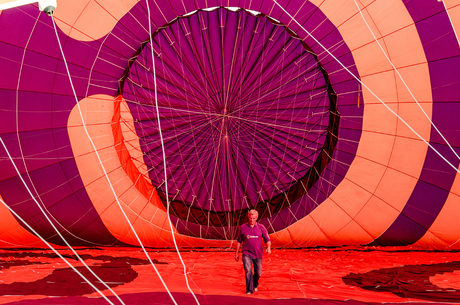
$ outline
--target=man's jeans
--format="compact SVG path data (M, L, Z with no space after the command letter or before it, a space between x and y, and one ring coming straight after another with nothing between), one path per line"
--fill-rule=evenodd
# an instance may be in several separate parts
M262 273L262 258L252 258L251 256L243 254L242 256L242 260L244 268L246 281L246 292L253 292L255 287L256 288L257 288L259 284L259 279ZM252 265L254 265L254 272L253 274L253 270Z

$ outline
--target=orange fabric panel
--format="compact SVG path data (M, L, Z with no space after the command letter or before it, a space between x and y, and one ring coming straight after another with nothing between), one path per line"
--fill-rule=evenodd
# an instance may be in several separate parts
M390 207L395 210L399 212L403 209L413 190L418 180L418 176L412 176L398 170L398 168L387 168L378 186L374 191L374 195L378 200L382 200Z
M329 0L311 0L310 2L317 6L336 27L343 24L349 19L358 13L356 8L356 4L351 0L337 0L333 1ZM342 29L340 33L344 32Z
M120 124L122 135L124 139L124 143L127 150L131 156L131 160L134 164L137 169L144 177L148 177L148 171L143 159L143 153L140 147L139 140L134 127L134 121L128 106L125 100L121 98L120 105Z
M350 210L349 213L355 215L357 211L357 202L366 202L373 194L386 170L385 164L380 164L370 159L356 156L353 164L356 165L349 169L348 179L346 179L341 183L340 188L335 190L330 196L335 202L340 203L340 206L346 210Z
M333 237L337 232L341 230L344 226L352 220L352 217L348 214L344 210L339 204L328 198L310 214L312 219L321 229L324 234L327 238L329 245L338 246L342 245L343 241L336 241Z
M409 175L413 177L418 177L421 171L421 167L425 159L426 153L428 149L428 145L423 142L419 139L413 139L402 137L398 137L395 141L391 158L389 165L391 168L396 169L400 172Z
M395 139L394 135L382 132L372 132L365 130L362 131L360 142L367 143L367 145L360 147L359 154L360 152L360 157L367 160L371 160L377 164L385 166L387 165L391 157L392 152Z
M356 157L343 181L328 198L308 216L288 228L293 238L293 245L305 241L305 227L321 234L312 234L309 245L340 245L340 238L358 244L368 242L382 234L397 217L407 201L422 169L425 154L421 153L413 154L413 150L426 151L427 146L411 132L409 137L410 130L372 94L363 86L363 101L364 105L363 130ZM431 126L429 121L420 110L375 40L363 20L353 0L335 1L328 0L322 1L313 1L338 28L342 36L351 49L363 83L376 95L425 138L429 137ZM360 4L367 22L390 58L417 99L430 117L431 113L431 103L430 80L425 56L413 22L401 1L389 1L377 0ZM288 236L283 230L274 235L281 240ZM388 214L374 214L377 210ZM314 236L319 238L312 243Z
M317 244L328 245L332 245L327 237L315 221L308 215L303 219L293 224L284 230L275 233L270 235L270 237L273 247L305 247L316 246ZM309 219L309 221L305 221L305 219Z
M114 138L114 145L120 162L124 170L128 175L138 190L142 193L145 198L149 198L156 197L156 190L147 179L149 177L140 172L138 168L134 162L130 152L126 146L127 141L125 141L122 129L122 125L120 121L121 117L121 106L123 100L123 105L127 105L121 96L116 96L114 103L114 113L111 126ZM142 156L140 146L137 139L130 141L131 145L136 145L138 149L133 151L139 151L141 158ZM159 208L165 210L164 206L158 200L152 201ZM133 122L132 117L127 120L129 122ZM143 165L146 173L146 167L144 163ZM125 121L127 114L125 111ZM134 126L132 126L131 130L134 130ZM136 135L134 132L133 139Z
M420 91L418 88L421 84L417 81L418 77L426 77L428 67L422 63L426 63L426 59L420 41L415 25L411 23L411 25L395 29L393 27L390 29L395 31L385 36L384 41L381 43L393 64L403 76L403 78L408 85L412 92L416 93ZM409 78L404 76L404 70L407 69L412 70L414 66L422 64L421 67L427 70L417 75L411 74ZM397 81L400 81L398 76ZM410 101L412 98L408 98Z
M87 191L94 205L106 227L116 238L129 244L138 244L135 236L131 233L131 229L120 208L119 203L139 234L140 240L150 246L169 246L171 243L169 229L165 226L166 213L157 207L160 203L155 204L151 203L159 200L156 196L148 200L138 190L129 176L125 172L118 156L112 131L113 105L114 98L109 96L93 96L79 101L80 106L85 112L86 120L85 124L95 145L103 166L110 180L110 185L106 178L96 154L90 144L87 136L84 131L77 107L73 110L69 118L69 133L76 162ZM151 223L151 227L148 231L144 226L145 221ZM167 237L162 236L163 229L168 232ZM139 219L139 212L143 217ZM119 199L117 203L115 196Z
M173 245L172 236L166 212L156 193L145 193L145 190L139 190L136 183L141 173L135 170L135 166L127 161L129 158L127 149L123 148L121 139L122 135L119 131L120 127L115 127L117 140L115 139L112 127L115 112L114 103L115 98L105 95L95 95L82 100L78 103L84 114L86 127L101 159L101 164L85 132L77 106L73 109L68 122L68 131L77 166L81 177L94 206L108 230L118 239L129 244L138 245L138 242L132 230L121 209L122 208L143 244L150 247L169 247ZM173 226L173 231L180 246L185 247L220 246L231 245L232 241L224 241L204 240L178 235ZM102 164L110 179L109 183L102 169ZM137 173L137 177L129 176L126 172ZM124 160L124 165L119 160ZM150 185L149 190L154 188ZM114 199L116 195L118 202Z
M457 34L458 36L460 33L460 4L458 0L443 0L444 3L447 9L449 15L454 27Z
M411 31L415 31L413 34L417 36L415 26L413 26L413 21L403 2L404 1L391 1L391 4L387 1L380 1L368 0L364 3L359 1L361 10L365 11L369 14L365 16L367 23L378 24L378 32L374 34L378 37L380 35L385 37L384 46L389 43L387 39L389 34L393 35L409 26L413 27ZM390 46L385 50L390 52L390 54L395 54L399 52L407 52L404 50L398 50ZM417 43L410 36L409 41ZM411 49L415 46L411 43ZM390 56L394 64L393 56ZM399 41L399 43L404 43L404 41ZM415 54L416 57L421 54ZM356 7L356 4L352 4ZM368 16L371 19L367 19Z
M336 240L335 244L345 244L344 240L354 245L363 245L368 243L374 239L375 237L365 230L365 228L359 223L356 220L352 219L341 229L332 236L332 239Z
M16 219L10 211L4 204L3 197L2 199L0 195L0 213L1 217L0 228L0 248L6 248L29 247L41 247L48 248L48 246L44 243L37 237L25 229L23 227Z
M431 114L431 102L429 103L424 102L419 104L428 116L427 118L419 106L415 103L400 103L398 113L404 120L413 130L413 131L406 125L400 121L397 126L398 130L397 132L400 137L407 138L413 142L413 140L423 142L419 137L420 135L425 141L429 142L430 135L431 121L430 122ZM425 147L428 148L428 144L424 144ZM418 137L414 132L414 131L419 135ZM422 154L421 152L418 154Z
M125 15L137 2L136 0L119 0L115 1L111 0L84 0L80 1L59 1L53 16L54 16L57 26L66 34L74 39L85 41L89 41L96 40L108 34L113 28L121 17Z
M387 229L389 223L390 223L398 216L400 212L392 206L392 202L386 202L381 199L377 196L372 196L366 204L362 208L359 212L354 218L354 222L355 221L360 224L373 239L377 238L383 232Z

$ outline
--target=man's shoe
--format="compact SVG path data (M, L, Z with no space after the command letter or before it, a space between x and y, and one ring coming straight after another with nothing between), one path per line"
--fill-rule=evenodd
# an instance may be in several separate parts
M257 292L258 290L258 288L254 288L254 291Z
M249 291L245 294L254 294L250 291Z

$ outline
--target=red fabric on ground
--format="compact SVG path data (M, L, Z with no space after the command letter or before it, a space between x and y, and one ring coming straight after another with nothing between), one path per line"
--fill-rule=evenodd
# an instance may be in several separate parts
M368 303L351 300L333 300L311 299L278 299L272 300L258 299L249 297L208 295L209 296L197 295L198 303L205 305L217 304L220 305L232 305L236 304L241 305L378 305L382 303ZM96 305L104 305L109 303L101 298L66 297L67 298L50 298L41 300L13 302L8 304L21 305L40 305L45 304L54 305L60 305L64 304L69 305L79 304ZM163 292L155 293L126 294L120 297L127 304L143 304L170 305L174 304L168 294ZM174 293L173 297L178 304L198 304L191 294L183 293ZM108 297L115 304L119 304L119 301L114 297ZM422 303L414 302L409 305L425 305L428 303ZM385 305L395 305L399 303L385 303Z
M436 265L460 261L460 253L450 252L413 251L405 248L341 248L337 249L281 250L275 249L272 254L264 257L262 277L260 281L260 291L250 296L245 294L244 272L241 262L234 262L234 249L205 249L184 251L180 252L187 267L188 280L192 290L204 304L221 304L238 302L256 304L313 304L317 305L330 304L370 304L416 302L436 302L436 300L414 295L397 295L389 291L373 291L359 287L359 283L343 282L351 274L378 274L379 270L384 270L404 266ZM63 261L50 250L0 250L1 269L0 278L0 304L19 302L34 304L53 304L53 302L69 304L99 304L100 295L89 289L89 285L75 275ZM143 253L138 248L106 248L102 249L81 249L77 250L88 265L95 268L95 272L112 286L114 291L129 304L150 303L153 297L158 304L170 304L164 287ZM182 266L176 252L170 249L149 250L150 256L170 291L181 300L178 304L187 304L191 295L186 285ZM432 271L430 276L424 275L428 282L415 281L420 289L425 289L427 285L437 285L429 281L434 277ZM81 271L82 263L75 260L71 252L67 250L60 250ZM448 277L443 275L444 269L435 276L443 276L443 289L449 289ZM418 275L409 273L404 276L408 283L416 279ZM102 292L109 297L114 297L107 289ZM451 267L448 272L453 272L457 265L450 263ZM61 290L64 282L69 286L69 290ZM38 284L40 288L28 289Z
M409 297L440 302L451 302L460 303L460 291L451 287L443 288L430 282L430 277L434 276L438 274L451 273L460 269L460 262L452 262L448 263L444 263L425 265L412 265L399 267L374 270L366 273L350 274L343 278L346 284L360 287L364 289L378 292L383 291L391 292L400 297Z

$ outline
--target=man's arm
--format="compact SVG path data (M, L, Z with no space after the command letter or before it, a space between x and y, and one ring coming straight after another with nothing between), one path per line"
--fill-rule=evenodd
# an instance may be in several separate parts
M271 254L271 241L269 236L268 233L267 228L266 230L265 226L261 225L262 233L262 235L263 239L267 246L266 252L267 254Z
M267 247L266 252L267 254L271 254L271 241L269 241L266 243Z
M242 243L237 242L235 257L235 261L238 261L239 259L239 251L241 244Z

